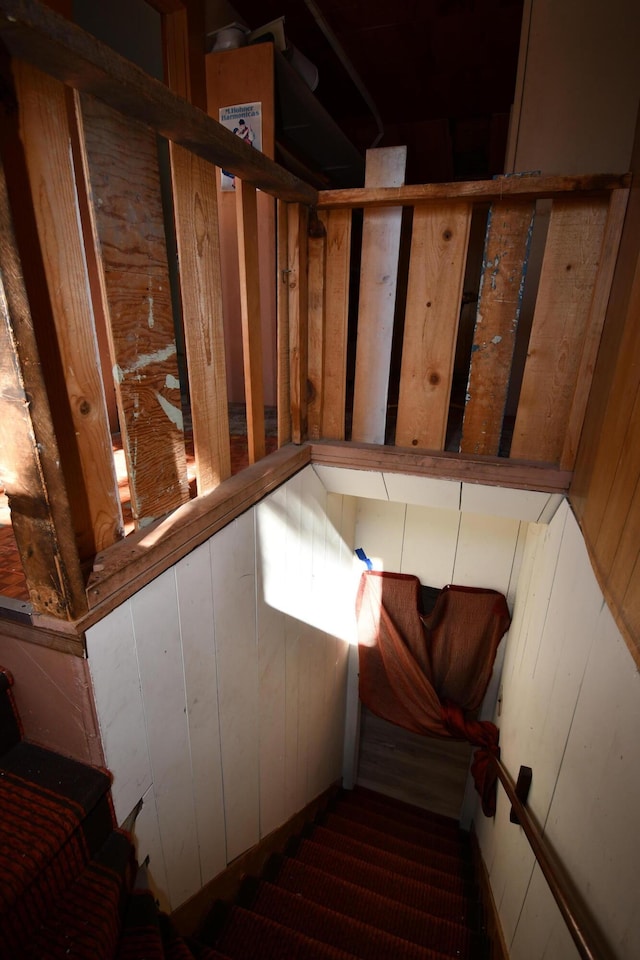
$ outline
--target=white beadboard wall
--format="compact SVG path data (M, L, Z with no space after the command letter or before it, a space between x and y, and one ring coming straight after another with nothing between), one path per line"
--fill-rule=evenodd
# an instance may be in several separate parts
M112 793L118 822L123 822L142 797L143 805L135 826L139 860L149 857L150 878L163 909L175 909L253 844L287 820L341 776L348 642L353 636L355 502L350 497L328 493L310 466L202 545L87 632L87 652L106 761L114 776Z
M533 768L533 780L529 801L534 814L608 938L614 955L620 960L640 956L640 915L638 911L638 863L640 859L640 835L635 824L640 802L640 770L638 740L640 725L640 676L599 590L578 525L568 505L564 503L548 527L531 525L528 532L504 666L502 684L501 737L502 759L514 776L522 763ZM517 960L574 960L578 955L521 830L509 822L509 807L501 790L495 821L476 814L476 827L511 958Z

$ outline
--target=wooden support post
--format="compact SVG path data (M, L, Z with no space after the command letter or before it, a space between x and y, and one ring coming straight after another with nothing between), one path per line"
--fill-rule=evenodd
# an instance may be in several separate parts
M327 237L324 223L313 213L309 223L308 250L308 331L309 341L308 364L309 392L307 411L309 438L317 440L322 437L325 364L325 314Z
M383 444L385 439L388 386L395 310L402 209L398 207L384 210L367 210L364 215L354 397L352 440ZM399 187L404 184L406 160L406 147L394 147L367 151L365 187Z
M2 458L1 471L10 507L13 527L34 611L69 620L80 617L87 609L83 578L59 451L41 369L33 324L12 222L4 168L0 162L0 447Z
M507 399L515 341L521 306L535 211L534 202L503 201L492 203L488 219L469 377L460 450L466 453L498 456L505 407Z
M414 214L396 434L396 445L436 450L444 449L457 335L471 216L471 205L465 202L446 202L415 207Z
M290 204L288 215L288 274L289 304L288 308L290 341L289 347L292 438L294 443L302 443L307 437L307 379L308 345L307 233L308 213L307 208L299 204Z
M321 436L325 439L344 440L345 433L348 319L349 300L352 214L351 210L323 211L320 215L327 231L326 251L325 316L325 353Z
M80 99L79 124L84 137L86 176L90 191L91 209L105 304L108 310L113 366L124 451L126 457L133 516L137 526L143 526L189 500L179 373L171 303L156 138L151 130L122 116L100 101L84 95Z
M280 447L291 441L291 392L290 387L289 326L288 211L288 205L283 201L277 202L277 283L276 287L277 319L277 401L278 445Z
M265 456L265 431L262 356L261 306L258 243L257 197L255 188L247 182L236 179L235 191L236 201L239 273L240 283L240 303L247 427L249 462L253 463Z
M69 145L72 138L65 89L62 84L18 60L13 66L20 108L20 128L33 201L33 207L60 357L64 371L70 416L68 431L75 437L81 469L81 495L87 504L88 522L79 533L78 545L82 559L89 559L122 537L124 532L92 303L78 205L74 164Z
M176 234L180 267L180 284L196 467L197 493L202 496L231 475L229 427L227 398L218 223L216 168L181 147L171 144L171 158Z

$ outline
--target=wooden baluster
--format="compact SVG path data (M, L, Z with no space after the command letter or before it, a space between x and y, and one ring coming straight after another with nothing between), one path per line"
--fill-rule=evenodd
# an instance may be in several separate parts
M325 360L326 339L325 334L326 310L325 311L327 243L326 228L322 219L312 215L309 224L308 249L308 363L309 395L307 409L308 431L309 439L316 440L321 438L324 396Z
M289 301L288 204L280 199L277 204L277 279L276 292L277 314L277 414L278 446L280 447L291 441L291 404L289 342Z
M436 450L444 449L452 382L458 324L461 302L471 215L470 203L453 201L418 205L414 211L396 434L396 445Z
M291 409L292 439L294 443L302 443L307 437L307 410L308 310L307 259L307 235L308 209L299 204L290 204L288 214L288 274L289 302L288 306Z
M325 308L325 362L324 367L322 425L321 436L325 439L344 440L345 432L348 318L350 283L350 270L352 211L348 210L323 211L320 215L326 225L327 237Z
M483 256L483 265L464 415L461 451L467 453L498 456L504 415L510 379L512 362L533 225L535 206L533 202L502 201L493 203L490 210Z

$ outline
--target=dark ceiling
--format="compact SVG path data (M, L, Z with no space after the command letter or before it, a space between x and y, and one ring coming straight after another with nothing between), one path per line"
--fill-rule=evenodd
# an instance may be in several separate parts
M514 94L523 0L316 0L316 4L338 39L367 88L383 121L384 134L378 146L408 144L407 182L481 178L503 172L509 114ZM232 0L235 8L253 30L284 14L286 38L318 67L319 81L315 94L361 152L371 145L378 131L373 116L329 45L304 0Z

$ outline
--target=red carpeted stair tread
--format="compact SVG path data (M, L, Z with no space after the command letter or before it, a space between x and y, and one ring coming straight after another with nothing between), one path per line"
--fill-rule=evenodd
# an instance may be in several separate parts
M462 900L460 892L445 890L434 885L430 886L422 879L413 879L355 858L339 851L319 845L311 841L305 840L300 844L295 858L318 869L415 908L441 916L445 906L439 906L439 898L442 898L442 904L448 905L452 894Z
M429 811L407 805L403 808L385 802L386 798L382 795L374 794L368 794L352 791L342 791L338 796L338 800L358 810L366 810L416 828L448 839L455 843L467 844L469 839L466 831L462 830L458 822Z
M321 825L324 829L359 841L376 848L428 866L441 872L450 874L464 881L469 875L469 866L456 857L407 842L363 824L329 813L322 819Z
M468 854L468 848L460 839L456 840L446 835L441 835L436 832L418 828L411 823L407 823L402 814L393 818L369 809L345 802L338 801L331 805L331 810L333 814L379 831L417 846L426 846L431 850L440 852L448 856L466 858Z
M458 821L451 817L431 811L425 809L396 798L372 790L357 783L352 790L348 792L351 802L364 804L371 802L384 805L388 810L398 810L411 816L423 819L428 823L436 824L442 829L450 832L457 836L461 831Z
M354 960L354 955L311 938L288 928L268 918L260 916L243 908L235 906L230 909L224 929L212 946L233 960L295 960Z
M35 928L24 933L28 938L21 951L13 955L24 960L85 960L111 960L114 956L120 933L128 893L131 888L135 866L133 850L129 838L120 831L114 830L97 855L90 861L65 894L59 897L49 915Z
M312 938L348 952L365 960L387 960L390 956L404 960L442 960L443 955L409 940L395 936L380 928L350 917L309 900L305 900L286 889L266 882L260 882L250 907L252 911Z
M389 933L428 948L460 958L470 958L479 938L465 923L472 920L472 911L467 903L451 896L449 903L441 902L441 909L447 919L410 907L389 898L290 858L274 858L268 877L273 883L307 900L311 900L337 912L377 927Z
M141 956L148 960L166 960L157 906L151 892L147 890L133 891L129 897L123 926L120 936L114 960L140 960Z

